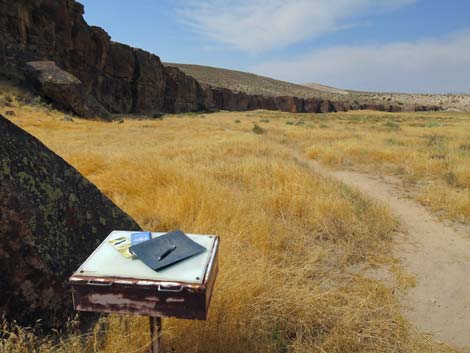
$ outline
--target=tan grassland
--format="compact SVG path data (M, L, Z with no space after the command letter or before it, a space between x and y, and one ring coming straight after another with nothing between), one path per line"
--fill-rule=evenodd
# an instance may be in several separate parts
M401 291L409 284L391 250L396 223L387 209L342 184L315 174L309 167L294 160L286 148L286 144L326 164L401 175L417 192L417 197L446 217L469 221L470 156L468 116L452 114L386 114L363 112L322 115L299 115L264 111L236 113L169 115L160 120L125 118L122 123L109 123L76 119L72 122L62 121L63 114L35 101L30 106L20 102L14 97L0 111L13 110L16 114L8 118L35 136L77 168L118 205L135 218L144 229L163 231L179 228L187 232L217 234L221 236L220 274L217 281L208 321L200 322L164 319L164 343L170 352L409 352L453 351L416 332L404 318L391 288L358 272L355 268L393 264ZM112 315L100 322L90 334L80 333L72 327L62 334L44 338L35 335L32 329L18 328L6 323L1 327L0 352L144 352L148 344L147 319Z
M411 195L444 218L467 223L470 221L470 115L462 113L420 113L397 114L370 112L350 112L352 113L326 115L305 123L314 125L306 129L292 129L286 133L288 141L293 141L311 158L333 167L349 168L378 175L393 175L401 177L405 186Z

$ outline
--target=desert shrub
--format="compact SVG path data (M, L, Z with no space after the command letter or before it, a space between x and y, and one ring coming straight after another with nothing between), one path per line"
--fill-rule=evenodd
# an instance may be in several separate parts
M7 94L4 98L6 102L11 103L13 103L14 99L13 98L10 94Z
M39 106L43 104L43 100L40 96L36 96L32 99L31 103L32 105L36 105Z
M13 98L12 96L7 94L6 96L0 97L0 106L6 107L9 108L13 106Z
M266 130L258 125L257 123L253 122L253 126L252 131L256 134L260 135L261 134L265 134L266 132Z
M400 124L397 123L393 121L388 121L382 125L388 129L393 130L399 130L400 128Z
M390 145L401 146L406 146L406 143L404 141L396 139L397 138L388 138L386 141L386 143Z
M409 125L409 126L414 127L426 127L426 124L422 123L412 123L410 124Z
M184 112L177 114L177 117L182 117L180 118L187 117L199 117L200 113L198 112L191 111L187 112Z
M446 160L447 156L448 155L440 153L430 154L430 159L439 160Z
M447 184L449 184L451 186L456 186L457 181L457 177L454 172L450 172L450 171L444 174L444 178Z
M30 104L33 106L34 106L43 110L49 111L49 112L53 110L54 109L52 104L46 100L39 96L35 96L32 100Z
M470 152L470 143L464 143L460 145L459 148L460 151L469 152Z
M446 142L447 141L447 137L442 135L435 134L431 134L431 135L424 136L427 146L432 147L434 147L442 144Z
M17 102L21 104L25 104L30 105L32 102L34 98L33 94L27 91L23 92L21 92L17 94L16 98Z
M166 113L159 112L154 113L152 116L154 119L163 119L165 114Z

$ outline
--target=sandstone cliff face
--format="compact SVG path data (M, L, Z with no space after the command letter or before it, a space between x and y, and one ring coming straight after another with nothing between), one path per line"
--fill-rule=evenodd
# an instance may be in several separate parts
M138 225L77 171L35 138L0 116L0 200L0 314L23 325L34 325L36 320L41 319L43 327L61 327L69 315L73 314L71 296L67 282L68 278L108 234L115 229L140 229Z
M0 0L0 66L7 66L13 70L20 69L29 61L53 61L61 68L77 78L84 86L84 95L92 96L109 113L134 113L151 115L158 112L176 113L209 109L219 109L239 111L259 109L277 110L300 113L305 112L330 112L364 108L392 111L402 111L401 105L392 107L372 104L363 106L314 98L310 99L291 97L274 97L254 95L203 85L177 68L163 66L158 56L123 44L112 42L109 36L103 29L88 25L83 18L84 9L82 5L73 0ZM54 95L53 99L63 106L63 98ZM416 107L415 110L427 110L429 107ZM73 97L64 97L68 101L73 101ZM85 113L79 112L77 114L88 117Z

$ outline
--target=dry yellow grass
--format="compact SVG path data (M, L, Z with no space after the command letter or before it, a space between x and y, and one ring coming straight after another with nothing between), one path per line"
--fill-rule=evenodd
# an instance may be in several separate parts
M396 126L385 123L383 128L379 126L362 129L359 139L360 143L351 141L347 143L340 142L337 151L349 158L351 163L356 164L369 171L375 170L380 173L392 173L403 177L405 182L414 190L417 198L432 209L439 212L442 216L464 222L470 222L470 114L442 114L387 116L384 119L395 121Z
M433 113L388 113L356 111L354 112L319 115L288 115L280 113L260 112L256 114L263 119L270 119L270 135L278 141L295 146L303 151L310 157L332 167L353 169L379 175L393 175L401 177L410 194L443 217L467 223L470 219L470 115L466 113L445 112Z
M434 343L413 331L411 326L402 316L391 289L354 271L352 266L392 262L390 249L395 223L385 208L375 204L343 185L320 177L304 166L294 161L284 144L295 142L311 154L325 160L327 144L341 143L341 136L360 134L359 127L351 132L340 118L326 122L335 126L325 129L286 125L281 114L263 112L173 116L158 121L130 119L121 124L88 121L77 119L73 122L61 121L63 114L37 106L22 106L14 102L15 116L11 120L37 137L78 169L146 229L161 231L179 228L187 232L217 234L221 236L221 267L207 322L165 320L164 344L172 352L428 352L435 347ZM0 341L0 350L7 352L143 352L148 344L147 321L143 318L111 316L97 325L94 333L81 335L72 328L67 336L40 338L24 328L18 331L8 325L2 328L4 339ZM252 122L269 115L273 121L260 123L267 131L266 136L252 133ZM130 326L129 333L124 330L125 324Z

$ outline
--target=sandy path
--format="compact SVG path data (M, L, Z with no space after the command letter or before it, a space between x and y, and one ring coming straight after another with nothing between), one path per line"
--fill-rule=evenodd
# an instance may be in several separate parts
M400 222L401 230L409 236L399 238L394 250L396 256L401 259L407 271L415 276L417 281L416 287L408 290L401 298L406 317L422 332L431 334L438 340L463 349L470 349L470 228L461 227L455 228L438 221L421 205L413 200L400 198L399 183L393 183L391 178L378 178L365 174L347 171L332 171L322 166L317 162L309 160L293 151L293 157L300 162L309 166L320 174L337 179L349 186L357 188L364 194L387 205Z

